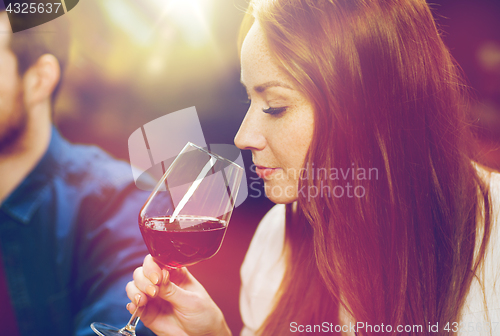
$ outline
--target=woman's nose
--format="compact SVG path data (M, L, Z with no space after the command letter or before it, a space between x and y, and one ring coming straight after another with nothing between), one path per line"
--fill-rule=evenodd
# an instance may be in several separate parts
M244 150L260 150L264 149L266 144L266 140L263 132L263 128L260 123L258 115L253 110L249 109L236 135L234 140L235 144L239 149Z

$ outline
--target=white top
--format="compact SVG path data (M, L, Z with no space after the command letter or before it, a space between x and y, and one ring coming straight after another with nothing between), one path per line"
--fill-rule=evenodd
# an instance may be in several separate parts
M240 294L240 309L244 325L240 336L253 336L271 311L274 297L282 281L285 269L285 261L282 255L285 232L285 208L284 204L277 204L264 217L260 223L252 240L240 271L242 282ZM488 331L491 326L493 336L500 336L500 227L500 174L492 173L490 183L493 213L492 231L490 241L486 252L483 270L484 274L479 275L484 282L486 299L488 310L489 320L485 317L483 292L477 279L473 280L470 291L465 304L460 325L449 325L450 330L458 330L460 336L478 336L491 335ZM341 312L339 317L342 324L349 325L349 321L354 322ZM296 331L295 326L291 326L291 332ZM348 332L344 334L350 336L355 334Z

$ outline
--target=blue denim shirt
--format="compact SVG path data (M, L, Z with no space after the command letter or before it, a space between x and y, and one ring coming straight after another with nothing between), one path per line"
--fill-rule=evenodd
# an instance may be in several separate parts
M138 227L138 214L149 193L137 189L134 185L130 165L114 159L96 147L70 144L53 128L51 141L47 152L35 168L0 207L0 243L6 277L20 332L22 336L52 335L94 335L89 324L94 321L104 322L122 328L131 316L124 306L129 302L125 290L126 283L132 279L133 270L142 264L143 258L148 252Z

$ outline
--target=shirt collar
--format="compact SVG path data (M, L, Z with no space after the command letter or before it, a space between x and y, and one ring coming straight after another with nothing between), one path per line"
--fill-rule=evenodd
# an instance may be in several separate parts
M24 224L28 224L36 211L44 200L50 195L49 184L52 176L60 169L60 157L65 146L66 141L62 137L53 125L51 134L51 138L48 149L36 166L2 204L0 209L17 221Z

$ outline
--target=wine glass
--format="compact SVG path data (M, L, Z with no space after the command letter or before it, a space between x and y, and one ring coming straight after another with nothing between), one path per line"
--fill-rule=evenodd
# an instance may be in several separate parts
M188 266L210 258L216 254L220 247L235 204L236 197L243 177L243 168L233 162L193 144L188 142L181 152L175 159L156 186L141 210L139 216L139 225L142 235L150 253L158 264L170 269ZM91 326L95 333L102 336L134 336L136 326L139 320L140 308L138 307L125 327L120 329L95 321Z

